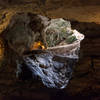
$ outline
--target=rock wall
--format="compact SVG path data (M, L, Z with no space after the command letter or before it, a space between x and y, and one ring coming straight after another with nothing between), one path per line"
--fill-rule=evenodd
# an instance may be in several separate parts
M59 5L63 5L61 4L65 5L66 3L66 6L78 6L85 5L83 6L90 5L100 5L100 1L98 0L89 0L85 1L81 0L69 0L71 1L67 0L39 0L36 2L41 2L48 5L54 5L56 3ZM23 4L28 3L32 3L36 1L37 0L27 0L29 1L25 0L13 0L15 1L11 0L4 0L6 1L0 0L0 4L2 5L3 3L3 5L12 4L17 4L15 3L20 4L20 3Z
M96 55L100 54L100 43L99 45L100 39L100 35L99 31L100 27L100 15L99 10L100 0L69 0L39 0L39 2L37 2L37 0L11 0L0 0L0 33L2 33L4 29L5 30L8 25L11 18L17 12L33 12L38 14L42 14L52 18L56 18L61 17L69 19L71 21L73 29L76 29L85 34L85 38L81 45L81 49L84 56L85 54L85 60L82 59L78 65L75 72L73 77L69 85L62 94L55 94L53 98L57 97L57 95L61 95L61 97L65 98L63 97L69 98L65 95L73 96L72 95L86 96L90 96L91 93L95 97L100 95L98 95L100 88L99 82L100 78L100 73L99 69L100 64L99 60L97 65L95 63L96 73L91 72L90 69L90 59L88 58L92 55ZM50 100L51 90L46 89L46 92L44 89L43 85L36 81L37 82L31 81L20 81L15 78L17 76L15 76L13 68L9 69L9 64L2 63L4 64L2 65L7 67L0 68L0 95L4 98L0 98L5 100L9 99L12 100L17 97L18 100L21 99L27 99L25 100L31 99L35 99L33 98L44 100L44 99L49 100ZM9 55L13 54L12 50ZM81 98L77 98L77 100L80 99ZM13 61L11 60L9 63ZM14 66L15 70L16 66ZM39 88L43 87L43 89ZM100 96L99 98L96 98L99 100ZM74 100L74 96L73 99Z
M100 29L100 25L92 22L90 23L84 22L72 21L71 23L73 28L77 29L79 31L85 35L85 39L82 41L81 46L81 50L84 56L89 56L87 57L91 56L90 57L94 55L98 55L99 57L100 53L99 50L100 52L100 44L99 43L100 39L100 35L99 31Z

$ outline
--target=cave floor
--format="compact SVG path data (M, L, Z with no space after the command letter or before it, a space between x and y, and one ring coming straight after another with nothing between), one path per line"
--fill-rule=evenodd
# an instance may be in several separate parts
M67 90L69 93L70 94L75 94L73 95L77 94L80 94L82 96L92 96L99 93L100 89L100 59L95 59L94 62L94 69L96 70L93 70L91 66L91 62L90 58L86 58L84 61L80 62L80 63L76 68L73 74L72 81L71 79L69 86L68 84Z
M0 89L0 95L2 91L1 99L0 100L35 100L67 100L65 99L73 100L77 99L78 100L100 100L100 94L99 96L100 90L100 59L95 60L95 71L93 71L90 65L90 58L85 58L85 60L80 61L76 67L75 68L72 78L69 83L67 87L63 90L49 89L43 86L44 85L37 82L36 84L36 88L34 85L31 85L35 83L26 84L29 82L21 82L13 84L12 87L9 83L6 87L6 82L4 86L3 88L2 80L1 82L0 80L0 84L2 84L2 87Z

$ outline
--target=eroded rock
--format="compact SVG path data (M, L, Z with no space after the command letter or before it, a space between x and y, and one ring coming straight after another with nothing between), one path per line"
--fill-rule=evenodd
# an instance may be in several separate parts
M46 18L42 16L28 13L18 13L13 16L12 17L8 26L5 32L5 38L8 42L9 46L15 51L18 53L22 54L25 51L30 49L32 45L35 41L40 41L44 42L44 38L42 34L42 30L48 23L48 18Z
M11 65L13 66L17 65L18 70L17 72L17 76L18 78L19 74L23 73L28 76L29 75L28 79L29 79L31 75L34 79L34 77L38 77L42 80L43 84L47 86L48 87L63 89L68 83L71 77L71 75L73 70L73 66L74 66L76 61L78 58L78 53L80 46L80 42L84 39L84 35L80 34L78 31L71 29L71 25L70 22L61 18L55 19L50 19L46 17L39 15L38 15L31 13L16 13L11 19L6 29L3 33L5 37L4 38L4 39L8 45L10 53L12 49L12 51L14 54L15 55L11 55L11 52L9 56L10 60L12 57L12 63L14 60L15 64L16 65ZM46 50L42 50L42 48L36 48L38 49L35 51L41 50L39 51L44 52L43 54L41 53L36 54L34 51L34 47L32 51L31 48L32 47L34 43L39 43L39 46L42 42L45 49ZM27 67L26 69L30 70L31 74L26 73L27 71L23 70L25 67L26 65ZM25 52L30 52L32 53L31 57L27 55L25 55ZM54 60L55 56L61 60L59 60L55 59ZM14 57L17 55L19 57ZM63 58L63 62L61 61ZM13 72L15 72L14 69Z

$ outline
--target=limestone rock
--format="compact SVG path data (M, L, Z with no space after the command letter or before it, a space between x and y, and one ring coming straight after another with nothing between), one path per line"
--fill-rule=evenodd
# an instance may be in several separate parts
M57 18L59 19L52 19L51 18L50 23L44 30L44 31L46 35L46 39L48 47L53 47L59 45L57 46L62 45L71 44L76 41L81 39L81 40L85 37L82 35L77 31L72 29L71 26L70 22L61 18Z
M18 13L13 16L12 17L8 26L6 29L5 34L5 38L8 42L9 46L15 51L18 53L22 54L24 51L29 50L32 45L35 41L44 41L42 34L42 29L48 24L47 20L48 22L48 19L42 16L28 13ZM43 21L44 20L46 21Z

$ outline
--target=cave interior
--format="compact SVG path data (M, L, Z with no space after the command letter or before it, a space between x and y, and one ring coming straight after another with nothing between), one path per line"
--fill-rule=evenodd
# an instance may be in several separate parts
M57 100L55 99L62 100L68 100L66 99L73 100L75 99L80 100L100 100L100 80L99 82L100 76L100 44L100 32L99 34L100 28L100 0L68 0L15 0L0 0L0 100ZM85 37L81 44L79 55L79 60L74 69L73 74L68 84L65 89L59 90L61 89L48 88L43 85L39 80L31 80L17 79L15 74L16 68L16 63L14 59L21 59L21 56L21 55L24 50L28 51L32 49L30 46L31 42L27 40L35 41L30 38L31 37L35 37L35 35L30 33L30 34L27 34L25 32L29 32L35 29L37 33L37 29L41 34L42 30L41 29L46 25L47 25L46 21L48 21L54 18L62 18L66 20L70 21L72 29L77 29L80 33L84 34ZM22 25L16 21L14 21L18 18L16 17L16 13L23 14L23 16L18 16L22 19L19 21L24 21L26 26L25 27L25 31L22 35L16 33L18 33L19 32L14 32L16 28L13 26L18 24L20 26ZM25 35L26 34L26 37L31 36L28 38L22 38L25 40L23 40L26 44L23 45L27 47L27 50L19 45L14 44L17 40L16 41L16 37L24 37ZM38 34L41 38L36 40L43 42L38 42L40 46L40 43L43 50L47 46L45 42L44 35ZM38 19L37 15L40 15L45 16L43 19L45 23L46 24L38 24L40 21L41 16ZM31 29L32 30L28 30L27 26L28 24ZM13 45L9 44L14 40ZM29 78L31 75L30 73L29 76L25 76ZM20 56L16 56L19 52ZM26 13L28 13L28 18L26 14ZM32 20L32 17L34 17L34 20ZM13 15L13 19L11 22L12 17ZM37 23L34 21L37 20ZM28 52L25 53L28 54ZM32 13L33 15L30 14ZM20 42L20 38L19 39Z

